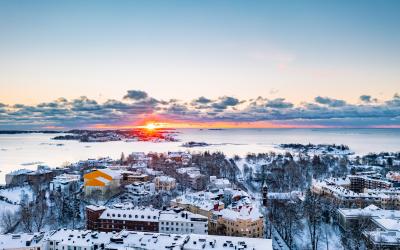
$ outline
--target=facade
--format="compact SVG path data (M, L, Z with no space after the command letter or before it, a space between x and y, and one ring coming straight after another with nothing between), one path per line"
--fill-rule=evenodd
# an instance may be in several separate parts
M87 229L92 230L96 230L104 232L120 231L125 230L129 230L147 232L158 232L159 228L159 210L151 208L137 208L127 209L109 208L102 206L87 206L86 210L87 220Z
M247 193L238 189L228 189L230 188L216 192L200 192L184 195L176 198L171 201L171 206L179 207L191 212L199 214L208 217L209 221L208 229L210 234L226 235L230 236L257 237L264 237L264 217L258 210ZM226 204L221 201L224 200Z
M210 176L210 183L209 188L214 189L220 189L231 188L232 186L229 180L224 178L218 178L215 176Z
M201 191L199 190L204 190L206 186L206 176L200 173L200 172L199 168L195 167L189 167L185 168L182 168L176 169L176 173L178 181L183 185L183 186L192 188L194 190Z
M400 219L400 210L385 210L375 206L376 205L370 205L362 209L360 208L340 208L337 210L338 222L342 229L346 230L361 220L367 221L365 220L371 221L372 219L383 218L387 218Z
M176 198L171 201L171 207L179 207L193 213L202 215L208 217L210 220L214 211L218 211L224 209L224 203L220 201L220 197L216 194L209 192L202 191L200 192L187 194Z
M87 218L87 229L105 232L128 230L132 230L146 232L155 232L166 233L183 234L187 233L208 234L208 221L207 217L191 213L183 210L184 209L161 210L150 208L142 208L131 206L129 206L125 205L112 208L108 208L103 206L87 206L86 210Z
M364 191L364 189L388 189L392 187L393 185L392 183L386 180L384 180L374 175L349 175L348 177L350 180L350 190L351 190L355 192L360 193Z
M84 176L84 189L85 195L89 195L98 190L101 194L105 194L107 192L113 193L117 193L120 186L120 182L122 175L120 170L114 170L107 168L103 169L98 169L91 172L85 175Z
M54 178L50 183L50 190L52 191L56 191L66 193L68 194L71 191L76 191L79 187L80 176L79 175L67 174L63 174L55 177Z
M172 209L174 210L160 212L159 223L159 232L161 233L188 234L186 233L203 234L208 234L208 218L204 216L196 214L191 213L183 210L184 209Z
M28 181L28 174L34 171L26 169L25 169L20 169L6 174L5 178L7 187L8 186L18 186L22 185Z
M135 206L144 206L152 204L157 195L154 183L150 182L135 182L135 183L127 185L125 187L126 192L121 197L121 199L125 199L130 202Z
M156 176L153 181L155 185L156 190L159 191L170 191L175 189L176 187L176 179L168 176Z
M363 188L363 192L358 193L350 189L351 183L350 178L331 178L321 181L313 180L311 191L316 194L321 196L342 207L350 207L355 205L358 207L365 207L369 205L373 204L382 208L387 209L400 209L400 189L396 188L385 188L371 189ZM353 183L353 188L359 185L354 183Z
M35 171L28 173L28 178L27 180L29 185L35 186L36 185L40 185L44 183L49 183L54 177L54 172L50 170L47 166L38 166L38 169Z
M122 171L121 174L122 176L121 181L121 185L126 185L131 184L137 182L146 182L150 180L150 179L149 175L140 173L141 172L126 171Z
M182 152L168 152L167 157L167 161L169 161L183 164L184 165L188 165L192 158L192 156L190 153Z

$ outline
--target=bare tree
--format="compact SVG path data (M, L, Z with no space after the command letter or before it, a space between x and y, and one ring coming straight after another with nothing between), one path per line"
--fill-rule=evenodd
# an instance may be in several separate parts
M39 195L33 205L32 210L33 220L33 224L35 231L40 231L43 227L45 223L48 208L45 197Z
M307 190L306 196L304 204L304 213L307 220L307 224L310 236L311 246L312 250L316 250L318 248L318 244L320 233L321 233L320 226L322 219L322 210L320 201L319 196L313 193L309 190Z
M33 232L33 216L32 209L29 203L25 205L23 205L20 210L20 220L23 227L23 230L30 233Z
M9 230L12 230L16 223L15 219L15 215L12 211L8 210L5 210L1 215L0 220L1 218L0 225L2 226L4 233L7 233L11 231Z

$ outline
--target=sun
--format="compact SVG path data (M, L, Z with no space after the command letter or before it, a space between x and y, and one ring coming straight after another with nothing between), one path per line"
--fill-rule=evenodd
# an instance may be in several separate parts
M147 123L145 126L146 129L149 130L153 130L157 128L156 124L152 123Z

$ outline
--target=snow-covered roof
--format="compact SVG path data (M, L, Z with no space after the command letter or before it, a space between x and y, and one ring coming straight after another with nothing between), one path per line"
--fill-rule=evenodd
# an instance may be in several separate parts
M214 205L218 202L220 206L224 203L218 201L218 196L215 194L211 192L205 191L201 191L199 192L186 194L182 196L180 196L172 200L172 202L173 202L185 205L190 205L195 206L201 209L206 211L210 211L214 209Z
M171 210L167 211L161 211L160 214L159 220L162 221L175 221L184 222L197 221L201 220L203 221L207 221L207 217L197 214L192 213L187 211L178 211Z
M373 242L377 245L391 245L400 246L400 231L386 231L376 230L374 231L368 231L364 233L369 239L369 240Z
M106 232L100 232L88 230L77 230L65 229L61 229L54 232L48 239L50 241L54 241L59 242L60 245L70 245L84 247L91 247L95 244L105 244L109 242L112 236L116 235L116 233Z
M263 217L263 215L259 212L257 208L252 206L241 206L243 207L232 209L234 208L229 208L223 209L215 213L221 216L225 219L233 221L241 220L245 220L256 221Z
M108 208L103 212L99 218L100 219L124 220L127 220L131 219L137 221L148 221L157 222L159 218L159 216L160 210L146 207L137 207L130 209L126 209Z
M400 231L400 218L395 218L397 219L391 218L374 218L373 221L376 225L385 230L392 231Z
M104 168L106 169L98 169L96 170L104 173L108 175L114 179L119 179L121 178L122 170L116 169Z
M166 249L175 250L182 249L189 236L187 235L180 235L157 233L149 233L126 231L121 231L117 236L113 237L113 241L106 245L107 249L121 250L136 249L147 249L151 250Z
M239 249L267 250L272 250L272 239L252 238L236 237L226 236L206 235L202 235L190 234L189 240L184 246L183 250L209 250L224 249L228 250Z
M28 174L33 172L33 170L23 169L18 169L20 170L16 170L9 173L6 175L13 175L13 176L17 175Z
M44 233L23 233L21 234L1 234L0 237L0 249L20 249L24 248L28 246L33 247L39 247L42 245L42 241L44 237Z
M156 179L161 182L168 183L172 183L176 181L175 178L168 176L159 176L154 179Z
M371 205L363 209L359 208L340 208L339 207L338 212L344 216L349 218L354 217L361 217L359 216L378 218L393 218L400 219L400 210L387 210L381 209L373 205Z

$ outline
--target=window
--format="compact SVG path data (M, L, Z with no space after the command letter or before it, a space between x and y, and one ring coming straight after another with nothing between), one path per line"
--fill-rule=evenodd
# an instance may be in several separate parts
M141 218L144 219L144 215L142 215Z

